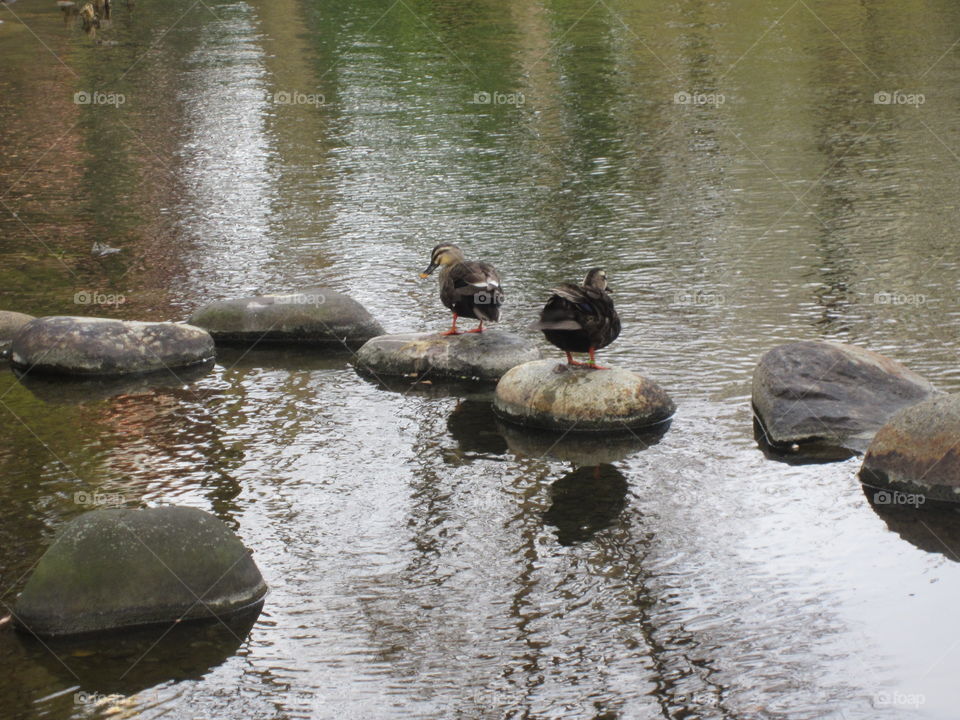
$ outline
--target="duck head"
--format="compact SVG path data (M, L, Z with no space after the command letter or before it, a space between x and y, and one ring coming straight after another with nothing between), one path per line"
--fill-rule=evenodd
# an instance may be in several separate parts
M440 243L432 249L430 264L420 275L421 278L427 278L437 267L444 266L448 266L464 261L464 256L460 248L455 245L448 243Z
M607 290L607 276L604 269L599 268L595 268L590 270L589 270L585 278L583 285L587 287L592 287L601 290Z

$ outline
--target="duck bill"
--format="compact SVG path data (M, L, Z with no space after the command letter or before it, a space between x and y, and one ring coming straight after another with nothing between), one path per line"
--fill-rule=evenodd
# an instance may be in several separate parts
M426 278L438 267L438 263L431 263L424 271L420 273L419 278Z

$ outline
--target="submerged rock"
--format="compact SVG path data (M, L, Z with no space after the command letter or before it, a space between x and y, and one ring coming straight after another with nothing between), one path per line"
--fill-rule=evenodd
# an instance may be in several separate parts
M314 287L287 294L274 294L213 302L197 310L190 318L190 322L209 331L217 343L251 345L273 344L355 346L383 333L384 329L363 306L348 296L324 287Z
M189 367L210 361L215 355L214 342L206 331L193 326L166 322L157 323L86 317L54 316L35 319L24 326L14 339L11 348L11 360L15 368L40 373L91 376L115 376L137 373L145 373Z
M83 514L63 527L32 573L14 609L17 628L41 636L59 636L176 621L218 617L250 609L262 601L267 589L261 574L241 541L217 518L199 509L171 506L146 509L102 509Z
M409 375L449 379L472 378L484 380L497 380L512 367L540 358L540 352L534 343L514 334L500 330L486 330L481 333L465 333L453 336L444 336L438 333L411 333L379 336L371 339L358 350L357 357L357 369L374 374L388 376Z
M503 376L496 388L494 409L502 419L525 426L556 430L597 431L619 431L656 425L672 417L676 408L670 396L654 382L638 374L619 368L599 370L571 366L552 360L540 360L515 367Z
M860 478L863 483L880 490L873 499L877 505L924 505L928 500L960 503L960 394L951 394L933 397L896 413L878 432L869 446L860 471Z
M937 392L930 382L898 363L882 355L856 346L824 341L800 341L779 346L764 354L754 372L752 395L754 411L766 440L772 446L811 442L863 452L873 435L894 413L929 397Z
M9 311L0 311L0 358L5 358L9 353L11 343L14 336L18 333L20 329L34 318L33 316L17 312Z

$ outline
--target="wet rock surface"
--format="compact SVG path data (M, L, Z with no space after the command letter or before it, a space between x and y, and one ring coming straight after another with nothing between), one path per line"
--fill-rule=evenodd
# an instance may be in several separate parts
M851 345L815 340L790 343L776 347L764 354L754 372L752 394L753 407L766 441L772 446L814 442L821 447L840 447L863 453L876 431L897 411L938 393L929 381L893 360L877 353Z
M920 507L930 501L960 503L960 394L936 396L898 412L878 432L869 446L860 471L860 481L880 491L873 501L879 505L908 506Z
M346 295L324 287L313 287L291 293L256 296L213 302L197 310L190 318L190 323L206 329L218 343L247 345L256 344L320 345L341 348L345 345L355 347L384 332L383 328L361 304Z
M17 312L7 311L0 311L0 358L4 358L8 356L12 339L23 326L35 318L33 316Z
M534 343L519 336L502 330L487 330L481 333L466 333L448 337L437 333L411 333L379 336L372 339L362 346L357 354L357 367L359 371L374 375L428 377L426 378L497 380L513 367L540 358L540 351Z
M15 368L33 373L91 376L116 376L185 368L209 362L216 355L213 340L203 329L184 324L129 321L101 318L65 316L36 318L23 326L14 339L11 348L11 362Z
M518 366L506 373L497 385L493 408L501 419L527 427L555 430L600 431L620 431L653 426L668 420L675 412L676 406L667 393L654 382L636 373L620 368L597 370L572 366L553 360L542 360Z
M62 528L33 571L15 607L15 621L18 629L41 636L60 636L193 619L212 618L249 610L263 599L267 588L259 571L242 542L217 518L196 508L169 506L145 509L99 509L78 516Z

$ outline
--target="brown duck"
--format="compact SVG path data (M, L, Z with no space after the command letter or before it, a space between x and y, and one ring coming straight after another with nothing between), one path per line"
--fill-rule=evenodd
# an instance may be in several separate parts
M458 335L457 318L464 317L477 319L481 322L478 327L467 332L483 332L483 322L497 322L500 318L500 310L503 300L499 274L493 266L485 262L467 260L459 247L443 242L432 249L430 264L419 276L424 279L435 270L441 268L439 279L441 301L453 314L452 327L442 335Z
M621 324L612 299L607 291L606 272L601 269L591 269L587 274L583 284L564 283L552 289L552 295L541 312L539 322L533 326L541 330L548 341L566 353L568 364L606 370L596 364L595 352L613 342L620 334ZM590 361L586 363L577 362L572 357L571 352L589 353Z

